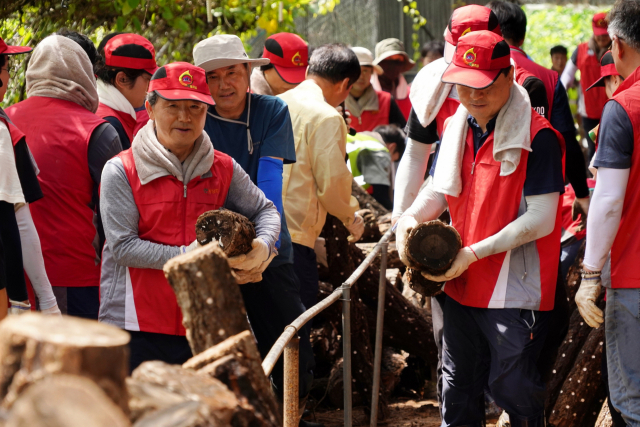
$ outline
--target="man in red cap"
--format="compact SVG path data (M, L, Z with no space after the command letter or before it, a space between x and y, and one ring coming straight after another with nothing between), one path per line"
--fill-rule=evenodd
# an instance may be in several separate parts
M259 94L276 96L294 88L305 80L308 63L308 44L299 36L293 33L281 32L273 35L266 39L262 57L270 59L270 63L254 69L251 75L251 88L254 93Z
M194 249L198 246L194 226L198 216L207 211L224 207L244 215L256 225L256 236L249 254L229 258L229 265L242 275L260 276L275 255L275 245L280 229L280 218L274 206L250 180L245 172L232 158L214 149L204 128L208 106L213 104L206 82L205 71L183 61L160 67L151 78L146 104L150 120L136 136L131 148L122 152L105 165L101 190L101 208L107 241L104 249L101 280L100 321L126 329L131 335L131 370L146 360L159 360L180 365L191 356L175 294L162 273L162 266L171 258Z
M498 405L510 415L511 426L543 426L545 393L537 363L550 323L550 311L553 307L560 248L560 194L564 191L562 138L543 117L533 111L525 90L514 82L514 68L510 63L510 47L500 36L488 31L476 31L460 37L451 63L442 77L443 82L456 85L461 105L448 122L431 171L432 180L397 223L397 243L403 246L410 231L419 223L435 219L448 207L453 227L460 233L463 245L449 270L440 276L424 275L429 280L447 282L445 288L443 347L443 426L484 426L484 406L478 402L486 386Z
M598 12L592 18L593 37L588 41L580 44L573 53L561 77L561 80L566 89L574 83L576 71L580 71L581 78L580 85L582 92L582 98L579 104L578 112L582 119L582 125L585 131L589 145L589 162L595 151L595 144L588 135L589 131L597 126L601 116L604 105L607 101L607 97L604 88L598 87L588 92L587 90L600 76L600 60L611 44L611 40L607 31L608 25L606 12Z

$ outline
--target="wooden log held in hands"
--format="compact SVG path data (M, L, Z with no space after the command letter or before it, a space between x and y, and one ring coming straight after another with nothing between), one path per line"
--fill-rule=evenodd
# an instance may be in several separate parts
M252 241L256 238L256 234L254 226L247 218L242 215L223 208L202 213L197 220L195 228L197 241L203 246L209 243L213 240L217 241L219 246L228 258L248 253L252 248Z
M425 296L433 296L442 292L443 283L434 282L425 278L419 273L423 271L433 275L440 275L445 273L451 266L455 257L462 246L462 242L459 233L452 227L438 220L434 220L417 225L409 234L405 248L405 254L411 265L406 274L407 281L413 290Z
M27 386L53 374L62 373L85 377L95 382L124 412L128 414L128 396L125 382L129 369L129 354L128 345L130 338L127 332L110 325L70 316L56 317L33 313L17 316L10 316L0 323L0 395L3 407L10 407Z

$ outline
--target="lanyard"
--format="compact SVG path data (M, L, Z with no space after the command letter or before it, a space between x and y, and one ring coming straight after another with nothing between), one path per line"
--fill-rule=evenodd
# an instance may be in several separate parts
M251 92L248 92L248 110L247 119L246 123L238 120L229 119L225 118L215 115L208 111L207 112L208 115L218 120L224 121L232 123L244 125L246 126L248 145L248 150L249 154L253 154L253 144L250 132L250 118L251 96Z

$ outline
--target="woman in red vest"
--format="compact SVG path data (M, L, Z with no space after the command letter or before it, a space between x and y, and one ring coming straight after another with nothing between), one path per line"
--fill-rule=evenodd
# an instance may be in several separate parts
M127 33L111 33L102 40L98 48L100 59L96 69L98 94L100 99L97 115L103 118L117 130L124 151L129 148L137 130L146 124L146 119L143 123L137 124L138 115L137 110L144 106L144 102L147 92L150 78L157 69L155 58L155 49L150 41L139 35Z
M188 63L178 62L159 68L151 79L146 105L150 120L137 134L131 147L109 161L104 168L101 191L101 208L106 236L101 277L100 321L118 326L131 333L131 370L148 359L180 364L192 357L175 294L163 275L162 266L171 258L196 248L195 222L202 213L223 207L241 213L254 223L257 235L248 254L230 258L229 265L237 271L239 283L262 281L262 273L276 254L275 243L280 233L280 217L275 207L253 183L241 167L229 156L215 150L204 129L208 106L213 104L206 81L204 70Z

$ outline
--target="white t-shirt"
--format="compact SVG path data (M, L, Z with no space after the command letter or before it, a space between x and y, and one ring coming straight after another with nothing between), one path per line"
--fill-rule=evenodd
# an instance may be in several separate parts
M17 171L12 141L8 128L4 123L0 121L0 201L4 201L12 204L25 203L25 200Z

